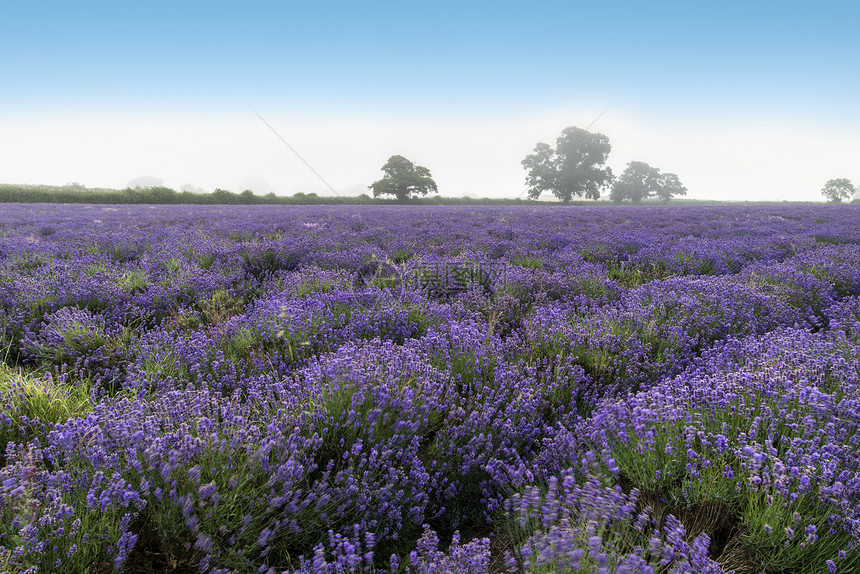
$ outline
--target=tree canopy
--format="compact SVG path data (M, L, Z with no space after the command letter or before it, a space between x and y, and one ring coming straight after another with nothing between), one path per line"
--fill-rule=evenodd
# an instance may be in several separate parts
M849 179L845 178L829 179L820 192L830 203L840 203L844 200L850 199L857 191L855 187Z
M686 195L687 188L682 185L677 175L673 173L660 173L660 170L644 162L631 161L619 178L614 182L610 195L610 199L617 203L628 200L635 204L640 203L643 199L656 196L667 203L674 195Z
M543 192L551 192L559 199L566 203L576 196L597 200L602 190L611 184L613 177L610 167L604 167L611 149L608 137L599 133L592 133L578 127L567 127L557 140L555 149L545 143L538 143L533 152L523 160L522 164L527 171L526 182L529 187L528 196L533 199L538 199Z
M381 195L394 195L397 200L404 201L414 195L426 195L430 192L438 193L437 185L432 178L428 168L416 165L405 157L398 155L392 155L382 167L384 174L383 178L371 184L368 188L372 190L375 198Z

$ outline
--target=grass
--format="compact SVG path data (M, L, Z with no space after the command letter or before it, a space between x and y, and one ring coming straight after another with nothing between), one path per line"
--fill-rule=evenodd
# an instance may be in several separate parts
M49 377L39 378L9 367L4 363L0 363L0 394L3 398L0 404L0 457L5 452L7 444L11 442L25 443L43 436L57 424L62 423L70 418L84 416L92 410L88 384L70 385L55 382Z

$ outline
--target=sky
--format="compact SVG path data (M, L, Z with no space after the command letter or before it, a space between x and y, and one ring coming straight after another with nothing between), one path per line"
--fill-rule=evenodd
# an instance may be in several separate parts
M845 177L860 184L860 6L855 0L679 2L657 1L432 2L248 1L49 2L0 0L0 183L63 185L116 188L147 182L185 189L357 195L382 176L381 167L395 153L429 169L442 196L519 197L527 190L521 161L541 141L552 145L565 127L574 126L605 134L613 147L607 164L618 175L634 160L677 174L693 199L821 201L820 189L828 179Z

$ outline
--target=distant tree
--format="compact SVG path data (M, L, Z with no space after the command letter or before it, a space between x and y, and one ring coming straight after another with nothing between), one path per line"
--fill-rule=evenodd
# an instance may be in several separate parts
M257 197L252 190L246 189L239 194L240 200L242 204L253 204L257 203Z
M416 165L401 155L392 155L382 168L385 176L367 187L373 191L374 198L383 195L394 195L398 201L404 201L414 195L426 195L430 192L438 193L437 186L428 168Z
M832 203L840 203L844 200L850 199L857 191L855 187L849 179L845 178L834 179L828 180L822 189L820 193Z
M686 196L687 188L682 185L677 175L673 173L663 173L661 177L656 194L659 198L665 202L670 201L673 196Z
M613 179L612 170L608 167L603 167L611 150L608 138L601 133L592 133L578 127L567 127L557 140L555 149L545 143L540 142L536 146L533 153L527 156L521 163L528 172L526 182L529 187L528 196L533 199L538 199L542 193L550 192L565 203L570 202L574 195L596 200L600 197L601 190L610 185Z
M138 187L134 188L128 187L121 191L122 197L123 195L122 203L135 204L141 204L146 203L146 198L144 188Z
M215 204L236 204L240 202L238 194L232 192L221 188L217 188L208 196L208 203Z
M178 195L176 191L171 188L163 186L154 186L156 187L143 188L144 195L147 199L147 202L157 204L168 204L177 203L178 199Z
M614 183L609 198L616 203L628 200L636 204L653 194L657 187L660 176L659 170L643 162L633 161L628 163L626 169Z
M609 198L616 203L628 200L635 204L639 204L643 199L655 196L667 202L675 195L686 195L687 189L681 183L677 175L672 173L661 174L659 169L655 168L644 162L631 161L619 178L614 182Z

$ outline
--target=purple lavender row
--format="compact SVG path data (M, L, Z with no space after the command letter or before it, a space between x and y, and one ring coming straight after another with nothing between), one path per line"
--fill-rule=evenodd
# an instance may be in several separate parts
M851 572L860 567L860 382L860 238L854 206L572 209L409 207L7 206L0 213L0 381L4 387L0 405L0 572L198 571L205 572Z

